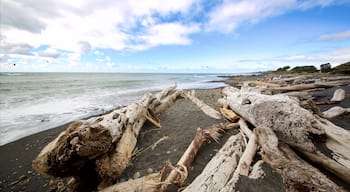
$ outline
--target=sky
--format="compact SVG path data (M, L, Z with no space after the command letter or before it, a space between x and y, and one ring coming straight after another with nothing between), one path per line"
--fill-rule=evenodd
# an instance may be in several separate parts
M200 0L58 0L0 0L0 7L0 33L0 72L140 72L181 73L241 73L273 70L283 66L313 65L317 67L328 62L335 66L350 60L350 0Z

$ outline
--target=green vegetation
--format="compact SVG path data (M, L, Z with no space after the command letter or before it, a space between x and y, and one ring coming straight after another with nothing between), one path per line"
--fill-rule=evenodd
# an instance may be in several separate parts
M290 70L291 73L313 73L318 72L317 68L314 66L297 66Z
M332 69L331 73L336 74L345 74L350 75L350 62L348 62L337 66Z
M350 62L349 62L342 64L337 66L337 67L332 68L330 63L325 63L320 65L320 70L319 70L314 66L298 66L291 69L290 70L290 66L286 66L278 68L277 70L268 72L268 73L279 74L283 74L302 75L309 75L307 74L314 75L322 75L339 74L343 74L350 75Z

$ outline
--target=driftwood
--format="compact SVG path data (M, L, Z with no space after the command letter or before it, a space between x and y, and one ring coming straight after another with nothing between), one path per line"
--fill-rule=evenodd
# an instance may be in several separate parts
M251 131L243 119L240 119L239 123L241 131L249 138L249 142L248 142L244 151L239 161L236 169L233 174L231 178L220 191L221 192L230 192L235 190L236 184L239 179L240 175L247 176L248 176L250 166L257 151L258 144L256 138L256 134Z
M245 81L244 80L243 85L247 85L249 86L253 85L263 87L280 87L280 85L278 84L272 83L261 81Z
M238 164L239 160L243 153L245 146L243 137L241 133L232 136L228 139L224 145L209 162L203 170L201 174L188 186L182 192L192 192L196 191L207 192L218 191L224 187L231 177L231 175L235 170Z
M275 131L279 139L306 154L313 154L314 156L310 159L317 162L324 162L325 157L330 164L324 164L324 167L334 173L340 178L349 183L350 174L350 168L349 164L350 158L348 154L350 154L350 149L347 147L350 146L350 132L343 129L332 124L328 121L317 116L315 116L309 111L300 107L298 101L290 98L285 95L265 95L254 92L246 92L235 89L235 88L228 87L222 90L227 97L219 102L225 104L229 104L233 110L256 127L270 127ZM335 154L332 158L324 156L320 156L318 150L310 138L313 138L322 142L326 137L325 142L326 146Z
M168 185L175 184L181 186L187 177L188 172L187 170L189 166L190 166L202 144L209 139L213 139L217 141L220 134L219 133L233 128L237 128L239 124L216 124L204 130L199 128L196 130L196 134L193 140L182 156L178 162L176 166L166 165L160 172L151 174L137 179L115 184L106 188L101 191L104 192L127 191L139 191L150 192L167 191Z
M135 106L139 107L138 112L138 116L128 120L124 128L124 132L120 140L116 145L115 149L110 150L110 152L105 154L99 158L95 162L95 169L99 175L101 181L99 185L99 189L104 188L113 184L117 178L119 178L129 164L133 152L136 146L138 136L141 129L143 125L146 120L146 116L153 113L158 114L167 109L174 103L176 99L180 96L181 92L175 90L174 86L172 91L168 89L160 94L161 95L156 97L161 99L152 98L153 102L146 105L141 104ZM126 113L127 118L135 114L130 114L130 116Z
M335 91L333 96L330 100L330 101L334 101L339 102L344 100L345 98L345 94L346 94L344 90L342 89L338 89L336 90Z
M133 150L136 144L136 139L143 124L147 118L159 126L159 120L154 116L173 104L176 99L182 92L176 90L174 86L160 93L156 97L151 94L146 94L141 101L132 104L128 106L111 112L105 115L75 122L70 125L67 130L62 132L57 138L46 146L40 153L33 162L33 168L38 172L44 174L61 177L74 176L79 176L79 172L85 165L89 161L94 160L96 165L96 170L99 175L102 186L109 183L111 184L121 174L128 164Z
M283 87L269 88L268 90L275 94L279 93L283 93L293 91L298 91L315 89L322 88L329 88L337 86L348 85L350 84L350 80L345 80L343 81L324 82L318 82L311 84L303 84L288 86Z
M348 113L350 113L350 108L345 108L338 106L334 106L336 107L333 107L322 113L323 117L327 118L328 119L332 118Z
M183 92L183 97L188 99L190 100L198 106L204 113L210 117L214 118L215 119L221 119L221 117L220 113L208 105L206 104L202 101L195 97L195 91L193 90L189 92Z
M346 191L335 184L324 175L324 174L301 159L286 145L282 143L278 143L278 140L274 132L269 128L258 127L254 131L258 138L258 142L262 147L263 151L262 156L263 160L267 163L282 176L283 180L288 191L335 191L333 192L342 191Z
M238 121L240 117L230 109L229 110L229 106L227 105L223 105L219 110L222 115L223 116L228 120L232 122L236 122Z

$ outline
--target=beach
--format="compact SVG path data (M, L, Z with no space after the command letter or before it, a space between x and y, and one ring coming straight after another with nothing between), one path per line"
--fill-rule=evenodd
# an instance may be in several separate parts
M207 116L190 101L186 99L180 99L171 107L159 115L160 122L162 127L157 129L153 124L147 123L143 126L138 138L137 147L138 152L132 159L132 163L125 171L119 181L126 181L132 178L138 178L148 174L160 171L168 160L173 164L177 162L192 140L198 127L205 128L217 123L223 123L227 122L225 119L217 120ZM42 148L56 137L61 132L66 129L67 125L61 126L38 133L1 146L0 147L0 190L5 192L8 191L49 191L50 187L50 177L38 174L32 169L31 164L32 160L36 157ZM195 177L199 175L205 166L226 141L229 136L238 132L238 129L234 129L222 134L220 141L207 143L200 149L190 169L186 184L191 183ZM265 177L257 180L253 183L244 177L239 180L237 187L239 191L283 191L283 185L282 178L267 165L265 163L263 167L266 173ZM222 88L215 88L213 89L196 89L196 96L207 104L215 109L220 107L216 100L222 97ZM311 93L317 101L325 101L330 99L337 87ZM331 119L331 122L344 128L350 129L350 119L349 114ZM346 98L336 105L344 107L350 107L350 86L341 86L346 92ZM334 177L329 172L322 170L329 175L332 180L346 189L350 189L350 185ZM244 76L235 81L251 80L255 80L262 77L256 76ZM319 110L324 111L335 105L321 105ZM149 147L163 137L167 137L159 143L153 149ZM94 182L94 176L90 176L91 182ZM233 81L227 81L228 85Z

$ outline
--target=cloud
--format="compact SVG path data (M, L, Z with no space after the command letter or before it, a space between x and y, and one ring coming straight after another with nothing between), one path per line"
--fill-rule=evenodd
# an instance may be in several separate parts
M78 42L78 43L80 47L80 51L83 53L85 53L91 51L92 48L91 47L90 43L86 41L82 41Z
M321 64L325 62L336 63L340 64L345 62L350 61L350 48L344 48L340 49L337 49L326 52L320 53L321 54L307 55L295 55L282 58L281 58L278 60L289 62L308 63L312 63Z
M192 43L192 41L189 37L189 35L199 31L200 30L199 26L195 24L186 26L179 23L161 23L163 24L158 24L150 26L147 31L145 35L140 35L135 37L136 43L129 47L136 50L144 50L153 47L161 45L187 45Z
M5 54L9 54L24 55L35 55L31 52L34 47L26 43L11 43L4 41L3 40L0 46L1 52Z
M30 0L26 1L21 1L3 0L1 3L1 27L12 27L34 33L39 33L44 30L47 24L44 21L43 17L54 16L58 16L58 14L54 11L58 9L55 8L56 3L54 2L50 3L50 9L47 8L46 1L41 0L35 1Z
M38 53L39 56L44 57L58 58L61 54L55 49L51 48L49 48L44 51Z
M344 40L350 38L350 30L346 31L345 31L337 33L329 34L322 35L318 38L321 40Z
M237 1L231 0L225 0L222 4L216 7L209 15L209 21L207 25L207 30L211 31L230 32L234 30L243 23L255 23L265 18L281 14L289 10L290 8L295 6L295 0L274 0L270 1L258 0L253 0L247 1L241 0Z
M283 14L293 10L303 10L310 9L316 7L324 7L336 3L334 0L306 0L302 1L294 0L272 0L268 1L262 0L251 0L247 1L243 0L223 0L223 3L216 6L209 14L209 20L206 26L206 31L214 31L226 33L235 31L240 25L249 23L252 24L259 22L267 18Z

